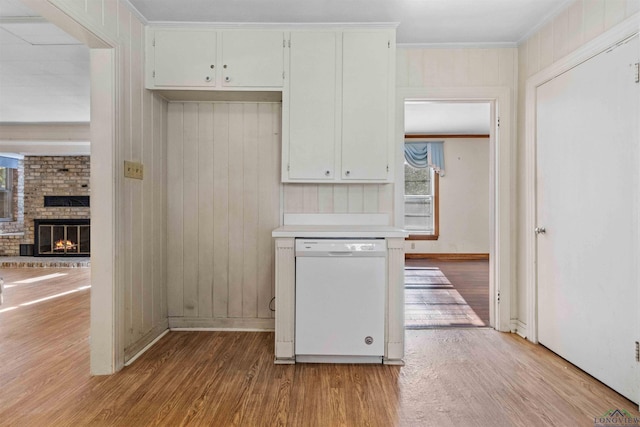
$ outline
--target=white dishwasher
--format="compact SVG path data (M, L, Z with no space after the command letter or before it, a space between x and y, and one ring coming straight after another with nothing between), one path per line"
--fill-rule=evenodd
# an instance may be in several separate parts
M297 362L325 363L381 363L384 354L386 265L386 243L384 239L296 239L295 314L295 353Z

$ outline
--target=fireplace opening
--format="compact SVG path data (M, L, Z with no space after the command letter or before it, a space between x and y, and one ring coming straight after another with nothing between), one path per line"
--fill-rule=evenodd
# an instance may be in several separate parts
M42 219L36 219L34 222L34 256L90 256L90 219L58 219L54 220Z

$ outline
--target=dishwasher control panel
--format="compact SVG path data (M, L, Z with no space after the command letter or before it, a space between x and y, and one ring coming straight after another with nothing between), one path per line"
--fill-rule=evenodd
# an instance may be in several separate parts
M305 238L301 239L296 239L295 248L295 256L355 256L360 257L365 256L385 256L386 252L386 241L383 239L312 239Z

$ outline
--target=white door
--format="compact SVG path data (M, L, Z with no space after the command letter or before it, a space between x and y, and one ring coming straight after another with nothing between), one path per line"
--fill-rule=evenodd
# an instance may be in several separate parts
M291 33L289 84L289 138L288 179L311 179L332 180L334 176L335 154L338 128L336 117L337 84L336 67L338 32L317 32L306 31Z
M277 31L224 31L222 35L223 86L228 87L279 87L283 86L284 48L284 33Z
M212 31L156 31L154 52L155 58L155 75L154 80L155 86L209 87L215 86L216 64L216 33Z
M638 200L640 188L638 184L638 128L640 85L635 82L633 63L638 62L638 37L627 43L593 58L539 87L537 93L537 225L546 229L537 239L538 285L538 336L539 342L628 398L637 402L639 393L637 365L634 352L638 334Z
M343 36L343 60L342 147L342 179L383 180L388 178L389 116L390 112L389 75L391 63L388 33L383 32L345 32Z

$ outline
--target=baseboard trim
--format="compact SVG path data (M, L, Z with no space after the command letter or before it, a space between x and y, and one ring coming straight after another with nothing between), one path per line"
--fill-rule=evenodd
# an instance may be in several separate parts
M132 363L165 335L169 332L168 323L166 320L155 327L140 339L125 349L125 366L129 366Z
M273 331L275 328L275 319L243 318L203 318L181 317L169 317L169 327L171 330L210 331Z
M517 320L515 322L515 332L520 336L525 339L527 338L527 325L522 322L523 321Z
M468 260L489 260L489 253L405 253L405 259L424 259L447 260L461 260L459 261Z

